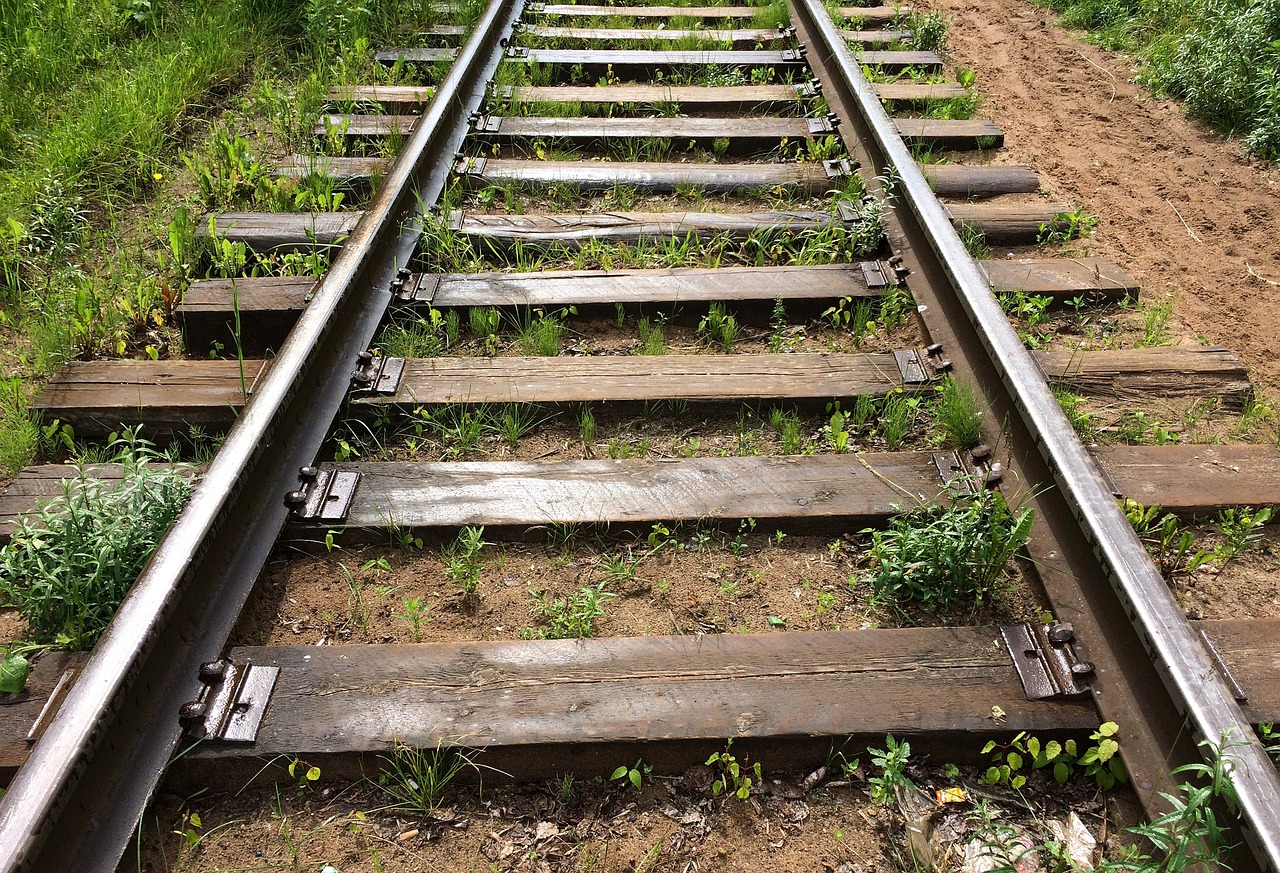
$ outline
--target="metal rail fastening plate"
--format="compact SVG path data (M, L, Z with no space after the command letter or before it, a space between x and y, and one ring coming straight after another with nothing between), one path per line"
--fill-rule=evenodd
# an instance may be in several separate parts
M197 698L184 704L179 710L179 718L187 734L193 738L221 740L227 742L250 743L254 741L280 672L279 666L266 666L249 663L238 665L226 658L201 664L199 675L202 686Z
M1095 671L1094 665L1077 657L1074 644L1074 630L1069 623L1056 622L1051 624L1024 624L1002 627L1000 631L1023 686L1026 697L1032 700L1082 696L1089 692L1088 679Z

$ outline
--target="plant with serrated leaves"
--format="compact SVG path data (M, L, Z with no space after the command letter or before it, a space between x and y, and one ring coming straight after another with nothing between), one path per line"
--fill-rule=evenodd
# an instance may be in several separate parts
M885 740L885 749L867 747L872 764L880 770L880 775L869 777L870 797L873 802L882 805L892 802L895 798L897 786L909 787L913 784L904 772L910 756L910 745L908 741L897 741L891 734L887 734Z

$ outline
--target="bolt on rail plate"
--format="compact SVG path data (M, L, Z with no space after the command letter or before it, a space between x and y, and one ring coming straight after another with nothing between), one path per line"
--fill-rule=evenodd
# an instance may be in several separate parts
M1094 664L1077 658L1074 643L1074 631L1070 623L1058 623L1049 624L1024 624L1002 627L1000 631L1028 699L1035 700L1081 696L1089 692L1087 678L1094 673Z
M345 521L361 477L359 473L307 466L300 469L299 476L302 483L300 488L287 494L284 500L292 509L293 520L333 524Z
M200 668L201 690L198 697L182 706L178 714L188 734L200 738L221 740L227 742L250 743L254 741L280 672L280 667L249 664L241 665L225 659L202 664Z

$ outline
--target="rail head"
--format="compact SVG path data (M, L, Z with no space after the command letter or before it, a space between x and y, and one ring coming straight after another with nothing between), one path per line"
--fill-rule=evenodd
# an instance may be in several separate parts
M104 632L51 725L34 747L0 803L0 871L41 870L114 871L179 740L178 705L191 694L199 663L218 657L288 514L282 497L296 482L297 467L311 464L345 396L356 352L367 348L390 299L390 280L412 259L420 236L422 213L441 196L452 161L524 0L490 0L431 104L305 310L190 499Z
M1039 449L1103 569L1172 696L1198 735L1230 757L1233 785L1242 816L1243 833L1263 870L1280 870L1280 777L1247 719L1201 643L1053 395L1042 374L1002 310L978 264L972 258L878 98L875 91L820 0L788 0L794 14L821 43L808 49L825 54L842 81L823 84L846 90L871 131L876 147L897 172L899 200L919 223L1027 428L1037 436Z

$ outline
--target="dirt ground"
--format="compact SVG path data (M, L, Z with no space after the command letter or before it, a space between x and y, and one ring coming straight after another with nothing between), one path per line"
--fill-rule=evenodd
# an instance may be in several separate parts
M1022 0L932 0L926 5L950 18L950 59L955 66L974 70L983 101L978 114L996 121L1007 133L1000 161L1027 163L1040 174L1045 189L1055 197L1069 199L1101 219L1095 233L1075 249L1114 259L1138 278L1147 300L1173 296L1173 320L1189 340L1200 336L1234 351L1254 369L1254 382L1262 392L1280 390L1280 329L1280 237L1280 168L1248 157L1239 143L1228 141L1186 115L1176 103L1160 100L1132 81L1136 69L1129 59L1086 43L1080 33L1058 27L1055 13Z

